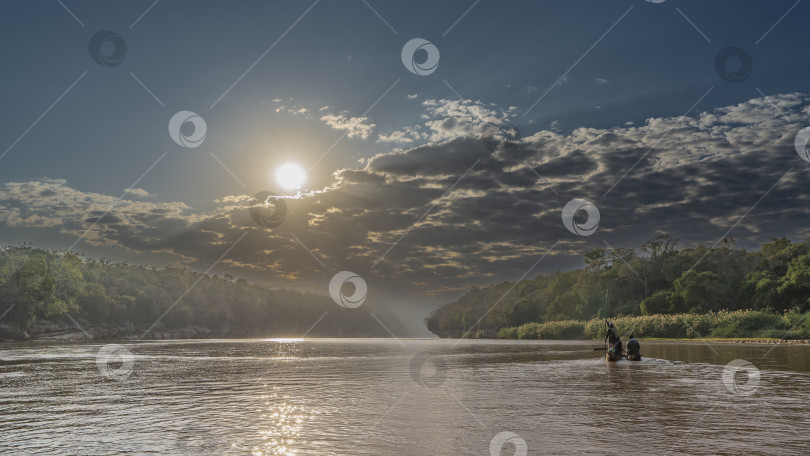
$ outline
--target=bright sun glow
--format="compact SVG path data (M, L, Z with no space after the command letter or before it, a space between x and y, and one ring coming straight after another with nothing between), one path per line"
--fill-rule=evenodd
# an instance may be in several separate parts
M280 186L287 190L297 190L302 187L306 179L305 171L298 165L293 163L286 163L277 169L275 175L276 179Z

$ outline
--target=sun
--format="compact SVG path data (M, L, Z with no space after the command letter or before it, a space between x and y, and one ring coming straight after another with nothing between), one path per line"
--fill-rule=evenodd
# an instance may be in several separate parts
M275 178L280 186L287 190L297 190L302 187L306 179L306 174L302 167L294 163L287 163L276 169Z

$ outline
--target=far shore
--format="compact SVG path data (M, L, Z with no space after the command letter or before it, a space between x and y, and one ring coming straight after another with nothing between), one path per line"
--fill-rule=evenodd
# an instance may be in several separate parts
M734 343L757 344L810 344L810 339L797 339L793 340L773 338L706 338L702 339L686 338L639 338L639 340L646 341L679 342L685 342L702 343L706 342L721 343Z
M174 330L160 331L142 338L134 333L122 333L114 334L104 333L89 337L84 333L75 331L44 335L23 340L6 338L0 339L0 343L72 342L109 342L118 341L123 342L146 341L199 340L214 339L229 340L272 338L295 338L291 336L267 335L239 335L192 331L190 327L183 330ZM770 345L810 345L810 339L747 338L636 338L640 341L645 342L707 343L751 344ZM572 341L602 343L600 339L545 339L545 341ZM522 339L477 338L461 340L508 340L517 341ZM327 338L343 339L339 336L323 336ZM344 337L348 339L362 339L365 337ZM402 340L409 340L412 338L398 338ZM315 339L322 337L309 337ZM542 339L528 339L532 340L544 340ZM442 340L441 337L434 340ZM416 340L426 340L418 338Z

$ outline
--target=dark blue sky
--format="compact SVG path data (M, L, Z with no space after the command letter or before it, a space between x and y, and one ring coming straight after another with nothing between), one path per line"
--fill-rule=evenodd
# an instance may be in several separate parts
M806 91L809 62L797 39L806 36L807 6L800 4L759 43L755 43L794 2L790 1L733 1L648 3L643 1L509 2L481 1L443 37L444 33L474 2L370 2L398 34L394 34L362 1L321 1L214 107L210 105L313 3L304 1L223 3L191 1L160 1L130 29L130 25L151 5L151 1L112 2L68 1L64 3L83 22L83 27L55 1L7 1L2 4L2 133L0 139L4 151L84 70L89 73L3 158L0 179L64 178L83 190L115 193L126 187L166 149L175 149L164 133L168 117L183 108L205 117L210 128L204 149L213 150L249 188L262 189L275 162L292 157L311 163L341 135L318 122L309 122L272 111L271 100L295 98L295 106L317 108L325 106L359 116L398 79L402 81L368 113L378 132L389 132L419 121L420 103L407 101L406 94L419 94L420 99L457 98L445 81L464 98L519 108L514 123L525 136L554 124L564 132L581 126L602 128L653 117L682 114L710 85L718 86L700 105L702 109L733 104L757 96L756 86L766 94ZM240 188L204 150L176 150L142 183L160 196L198 203ZM326 183L335 167L354 166L356 159L391 150L391 145L345 138L315 170L314 182ZM414 36L430 40L441 50L441 60L437 71L428 77L407 73L400 61L401 46ZM728 44L748 50L755 63L753 74L744 84L727 84L716 73L712 62L717 51ZM101 29L116 32L127 42L126 60L116 68L103 68L88 58L88 38ZM522 114L631 6L633 8L528 115ZM674 8L678 7L712 40L709 44ZM132 72L167 106L163 108L128 73Z
M367 268L392 248L375 272L385 283L413 286L435 298L457 293L473 284L516 279L558 238L561 246L534 273L581 266L584 250L605 244L636 247L658 232L674 233L689 243L713 243L775 182L795 184L792 192L778 186L733 234L752 247L772 235L804 237L805 216L792 209L804 202L800 184L807 165L792 150L793 137L807 121L809 4L793 1L492 1L399 2L375 0L329 1L34 1L20 0L0 4L0 122L0 206L2 243L33 241L40 247L74 248L92 255L156 262L179 262L205 270L245 228L252 234L220 267L267 282L321 283L333 268ZM305 190L327 191L289 202L290 216L281 229L259 231L246 216L245 198L262 190L283 193L272 174L289 161L309 171ZM569 237L559 218L565 202L585 197L600 207L603 221L596 237ZM185 148L173 141L167 129L170 117L181 110L196 112L207 124L206 138L197 148ZM400 59L404 44L415 37L432 42L440 52L438 68L430 75L411 74ZM111 31L127 44L123 62L106 68L91 59L88 45L99 31ZM717 53L732 45L748 54L754 67L741 83L725 81L714 66ZM490 124L513 143L494 143L489 152L467 141L482 135ZM326 266L315 263L300 244L305 244ZM516 127L520 140L501 133ZM138 179L132 192L117 200ZM725 68L734 73L736 59Z

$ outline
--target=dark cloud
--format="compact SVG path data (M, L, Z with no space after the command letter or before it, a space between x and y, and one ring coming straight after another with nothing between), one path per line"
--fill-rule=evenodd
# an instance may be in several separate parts
M283 225L270 231L256 226L247 213L248 195L233 195L217 201L207 210L193 209L180 202L118 201L110 196L77 191L58 179L0 185L0 220L8 226L42 228L77 238L95 223L83 241L95 245L109 245L135 252L169 252L195 268L206 269L245 231L250 232L223 263L235 273L288 286L325 286L334 271L351 270L382 286L431 294L456 293L471 285L517 279L558 241L557 246L531 275L580 266L584 251L606 245L636 247L657 233L669 233L686 244L714 243L739 220L732 234L741 244L753 246L773 236L804 237L809 234L806 204L810 196L804 181L810 166L793 151L793 137L810 119L810 102L806 94L789 94L758 99L689 117L649 119L645 125L607 129L580 128L568 134L544 131L516 142L490 138L482 142L480 135L460 136L372 157L363 168L337 170L332 186L319 193L288 201L288 216ZM561 208L573 198L586 198L598 207L602 219L593 236L581 237L567 231L561 221ZM476 110L480 122L489 114L479 103L460 103L450 108L436 105L436 112L455 108L452 122L429 127L461 129L460 110ZM781 178L780 184L743 219L739 219Z

